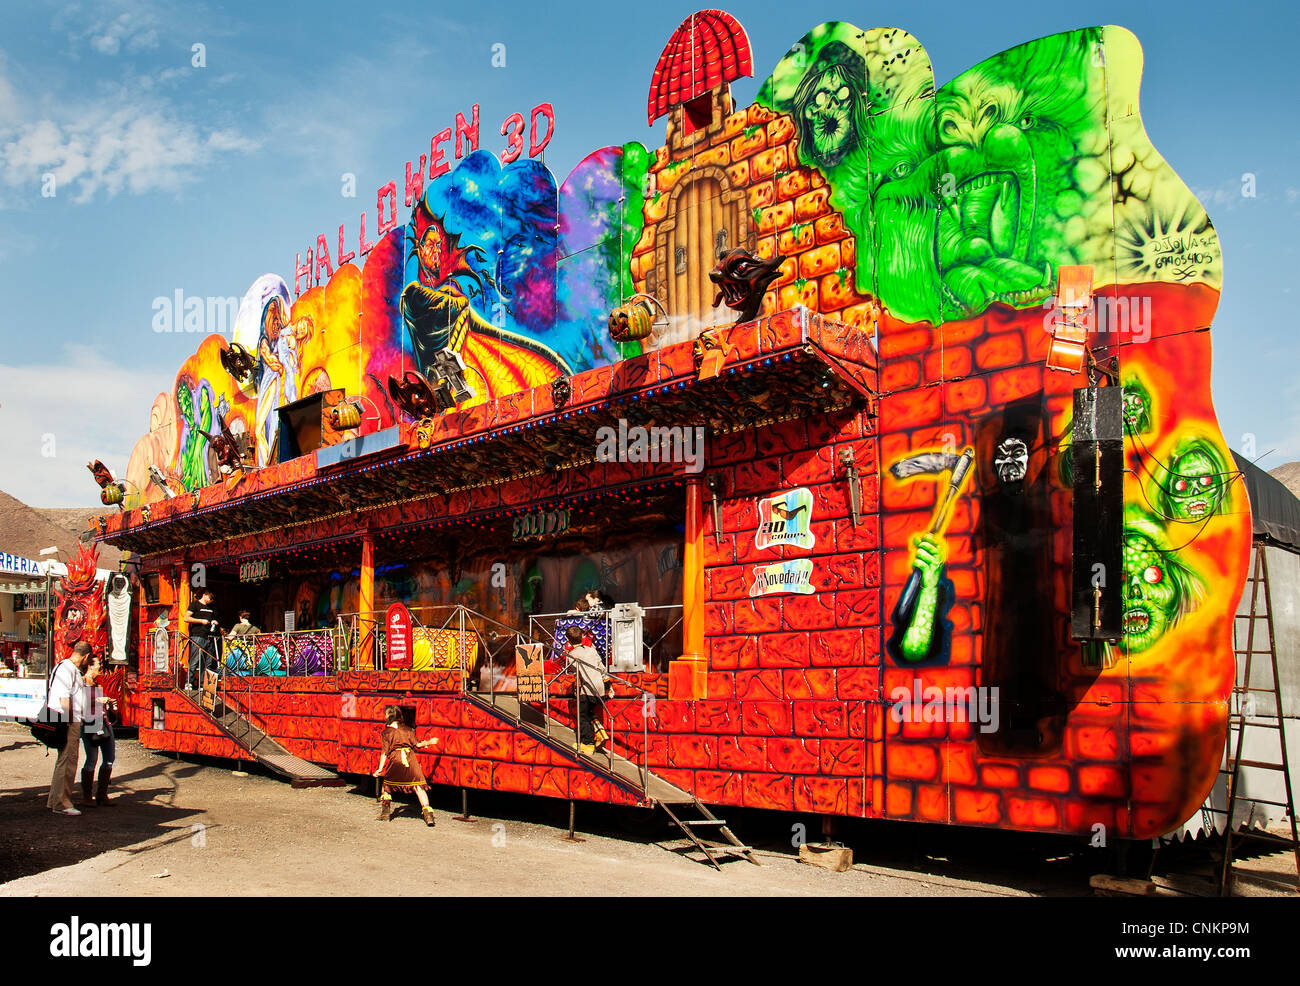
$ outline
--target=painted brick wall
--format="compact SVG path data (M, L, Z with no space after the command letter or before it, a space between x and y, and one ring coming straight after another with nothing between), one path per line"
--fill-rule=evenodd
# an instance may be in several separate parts
M1059 682L1071 706L1060 750L1044 757L1000 757L981 754L972 724L960 722L900 722L884 714L887 751L885 813L888 817L1036 830L1088 832L1094 823L1105 824L1109 833L1128 827L1128 699L1133 680L1097 682L1075 659L1061 666ZM880 338L881 467L918 450L973 445L978 421L1022 397L1043 393L1049 429L1060 436L1075 387L1087 384L1081 377L1043 369L1047 340L1039 309L1016 313L997 306L982 317L933 329L883 320ZM947 666L913 669L884 657L883 693L887 698L896 687L981 685L985 579L978 537L979 500L969 495L958 501L948 528L948 573L958 598L950 614L954 627L951 658ZM882 565L886 607L894 603L911 570L910 538L927 526L935 503L936 483L886 484L882 496ZM1061 620L1068 620L1072 521L1069 491L1061 489L1051 494L1052 554L1059 598L1026 597L1026 605L1050 604Z
M654 176L656 194L647 198L643 211L644 229L632 252L631 271L638 292L648 291L649 275L663 259L656 257L656 234L667 215L673 189L689 181L694 171L709 167L723 167L732 187L744 191L755 252L762 258L785 257L780 276L764 297L763 312L769 314L802 305L852 326L870 326L879 308L854 288L853 271L857 259L855 239L829 202L829 189L819 170L798 164L796 132L793 119L756 104L728 115L721 130L689 158L673 160L668 146L660 147L648 172Z

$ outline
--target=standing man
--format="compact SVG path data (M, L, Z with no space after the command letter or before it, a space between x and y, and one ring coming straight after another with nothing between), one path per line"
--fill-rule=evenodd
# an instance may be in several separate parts
M568 645L568 657L574 669L580 733L579 738L581 752L589 754L600 752L604 744L604 730L599 718L606 689L604 663L598 651L584 642L584 634L581 627L572 624L566 630Z
M190 650L187 668L186 690L202 687L204 676L210 664L215 666L216 660L214 645L219 629L216 612L212 605L214 596L211 590L204 588L197 600L191 604L183 619L189 626Z
M82 687L81 671L88 663L91 652L90 644L80 641L73 646L72 654L55 668L51 680L47 703L49 710L67 722L67 729L53 773L51 790L47 803L50 810L60 815L75 816L82 814L73 804L69 794L75 785L81 733L80 703L73 700Z

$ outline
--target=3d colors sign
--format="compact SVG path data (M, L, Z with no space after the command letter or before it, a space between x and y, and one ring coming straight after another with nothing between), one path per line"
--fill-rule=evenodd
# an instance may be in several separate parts
M780 546L790 546L809 550L815 546L815 537L811 530L813 499L811 490L801 487L758 502L759 525L756 532L755 547L760 550Z

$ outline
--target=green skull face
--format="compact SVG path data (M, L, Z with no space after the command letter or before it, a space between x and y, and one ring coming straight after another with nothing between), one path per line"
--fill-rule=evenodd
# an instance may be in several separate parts
M1126 534L1123 549L1124 580L1123 644L1130 654L1144 651L1153 646L1175 621L1179 590L1167 569L1167 563L1164 557L1146 537L1131 531Z
M1171 475L1167 481L1169 513L1180 521L1201 521L1217 511L1223 495L1223 478L1215 460L1205 450L1198 446L1177 457L1172 464Z
M1130 434L1143 434L1151 431L1150 405L1150 397L1146 389L1134 380L1124 383L1123 414L1126 428Z
M812 138L812 155L815 160L833 168L857 139L854 125L853 112L856 96L849 75L843 66L833 65L817 78L800 109L804 132Z

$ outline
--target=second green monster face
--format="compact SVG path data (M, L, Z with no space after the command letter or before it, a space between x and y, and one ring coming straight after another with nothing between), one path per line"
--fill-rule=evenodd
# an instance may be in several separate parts
M1216 461L1203 449L1196 447L1176 458L1172 465L1172 474L1167 483L1167 489L1171 514L1180 521L1199 521L1218 510L1223 491L1222 480Z
M1125 536L1123 551L1124 580L1123 642L1129 653L1141 652L1155 644L1176 619L1179 589L1167 570L1166 561L1148 538L1130 530Z

